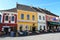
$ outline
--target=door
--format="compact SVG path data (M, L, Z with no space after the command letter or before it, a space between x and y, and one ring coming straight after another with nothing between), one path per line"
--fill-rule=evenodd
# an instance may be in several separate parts
M32 31L35 31L35 27L32 27Z
M7 35L8 33L8 29L10 28L4 28L4 31Z

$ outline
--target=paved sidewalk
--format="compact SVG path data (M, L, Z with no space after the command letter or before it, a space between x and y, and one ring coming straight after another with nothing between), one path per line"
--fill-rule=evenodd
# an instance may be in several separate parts
M37 35L30 36L20 37L0 37L0 40L60 40L60 33L49 33L51 34L47 34Z

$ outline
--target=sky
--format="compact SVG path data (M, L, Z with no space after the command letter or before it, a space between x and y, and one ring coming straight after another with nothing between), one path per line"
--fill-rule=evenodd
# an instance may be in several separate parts
M38 7L48 10L57 15L60 16L60 0L0 0L0 10L10 9L16 7L16 2L20 4L31 6Z

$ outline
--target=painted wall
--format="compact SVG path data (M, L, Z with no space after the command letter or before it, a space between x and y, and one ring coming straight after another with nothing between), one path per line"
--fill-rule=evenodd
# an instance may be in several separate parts
M46 30L47 26L46 28L46 14L42 13L37 13L38 15L38 30L40 30L40 25L43 31L44 29L44 25ZM41 16L41 19L39 19L39 16ZM45 19L44 21L43 19L43 15Z
M2 23L0 25L0 29L1 31L4 25L6 28L6 26L13 27L17 27L17 13L11 12L1 12L2 18ZM15 22L14 20L12 24L11 19L12 15L13 15L16 17L14 18ZM5 21L5 17L7 14L8 18L8 21Z
M3 14L3 23L10 23L13 24L11 23L16 24L17 22L17 13L9 12L2 12ZM8 16L8 21L5 20L5 17ZM12 16L14 16L14 21L12 21Z
M46 15L46 20L49 21L55 22L59 22L59 21L58 17L50 15Z
M28 25L28 30L31 30L32 25L35 24L37 30L37 13L35 12L27 11L21 10L17 10L18 14L16 15L18 16L17 19L18 23L17 21L18 27L18 31L21 24L22 26L23 24L23 30L27 29L26 28L26 25ZM30 15L30 19L28 21L27 18L28 13ZM21 14L24 14L24 19L21 19ZM34 15L35 16L35 20L32 20L32 15Z

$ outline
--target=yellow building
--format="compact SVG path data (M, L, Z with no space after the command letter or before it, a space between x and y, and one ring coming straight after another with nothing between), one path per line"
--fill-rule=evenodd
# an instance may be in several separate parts
M18 28L17 29L21 31L29 30L29 31L33 30L31 31L37 30L38 25L37 22L37 13L33 10L35 9L33 9L29 6L17 4L17 20Z

